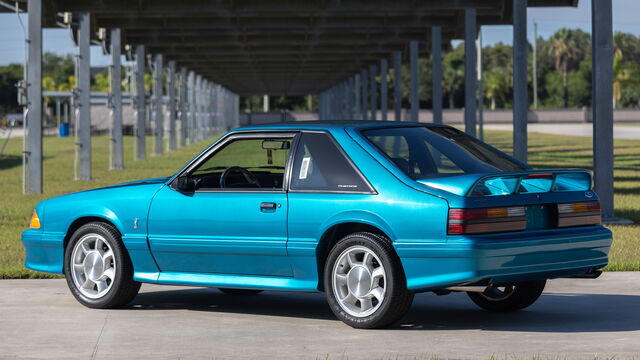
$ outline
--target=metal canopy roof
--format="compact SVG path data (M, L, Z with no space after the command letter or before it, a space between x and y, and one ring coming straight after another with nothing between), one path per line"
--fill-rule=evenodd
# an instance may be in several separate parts
M451 39L462 38L464 25L464 8L477 8L477 25L510 24L512 0L336 0L314 1L292 0L179 0L49 0L44 2L44 25L50 27L57 26L63 12L91 12L94 37L98 28L122 28L123 44L134 45L143 44L149 53L165 55L167 60L175 60L178 66L183 66L240 94L275 94L300 95L319 92L373 63L390 56L393 51L404 51L411 40L421 41L420 52L426 55L430 26L441 26L445 45ZM529 0L529 6L576 6L579 0Z

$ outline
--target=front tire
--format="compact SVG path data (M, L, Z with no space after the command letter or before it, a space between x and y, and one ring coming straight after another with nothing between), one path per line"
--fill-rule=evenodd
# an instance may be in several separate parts
M388 238L371 233L362 232L349 235L337 242L330 252L325 264L324 277L324 287L330 308L341 321L355 328L380 328L388 326L400 320L410 308L413 300L413 294L406 287L406 280L402 266Z
M133 266L124 246L119 232L112 225L99 222L92 222L82 226L73 233L67 246L65 252L64 271L70 291L79 302L85 306L92 308L114 308L124 306L133 300L139 291L141 284L133 280Z
M511 284L504 286L490 286L485 291L480 293L476 292L469 292L467 293L473 302L483 309L494 312L509 312L521 310L533 304L541 296L546 284L546 280L535 280L533 281L528 281Z

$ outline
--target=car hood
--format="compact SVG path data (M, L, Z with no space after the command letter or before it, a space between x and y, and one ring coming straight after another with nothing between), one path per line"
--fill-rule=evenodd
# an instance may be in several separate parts
M171 177L161 177L159 178L153 178L121 183L112 185L100 188L92 189L94 190L107 189L123 187L134 186L154 184L158 184L161 185L165 183ZM92 190L87 190L90 191Z

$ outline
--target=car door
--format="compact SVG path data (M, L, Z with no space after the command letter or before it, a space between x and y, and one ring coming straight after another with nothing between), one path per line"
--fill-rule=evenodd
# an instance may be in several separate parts
M150 248L162 272L177 272L285 276L292 276L291 265L286 255L287 229L287 195L284 188L285 176L294 134L257 134L245 133L231 136L195 162L169 186L165 187L156 194L150 207L148 231ZM177 185L179 178L193 186L190 190L179 189Z

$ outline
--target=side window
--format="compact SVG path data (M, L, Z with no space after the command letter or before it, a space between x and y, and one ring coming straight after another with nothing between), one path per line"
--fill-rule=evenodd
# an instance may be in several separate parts
M234 140L227 144L216 152L208 159L191 172L190 176L196 180L196 189L214 189L229 188L252 189L282 190L283 188L285 166L288 158L292 140L291 138L251 138Z
M321 133L302 133L296 154L291 177L291 190L298 190L363 192L370 192L372 189L338 147L328 134Z

